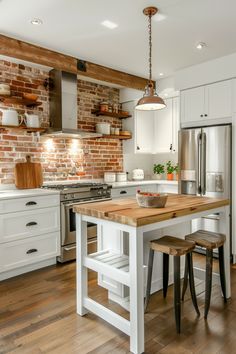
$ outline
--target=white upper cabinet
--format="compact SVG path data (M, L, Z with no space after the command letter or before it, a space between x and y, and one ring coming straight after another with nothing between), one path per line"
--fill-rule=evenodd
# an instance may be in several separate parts
M166 107L164 109L157 111L141 111L135 110L135 102L130 102L123 104L123 109L132 112L132 117L123 121L123 129L132 131L133 138L124 142L124 153L148 153L152 154L157 153L164 153L172 151L177 151L179 123L179 97L165 99Z
M181 92L180 101L181 99L181 123L191 122L196 121L203 120L204 109L205 101L205 88L203 87L196 87L198 88L194 88L186 90Z
M213 119L224 118L230 117L232 114L231 99L232 101L231 94L231 80L226 80L228 81L224 81L206 86L205 89L205 113L209 119Z
M136 110L135 113L135 135L136 141L135 152L138 153L153 153L153 148L154 120L154 112L152 111L140 111Z
M173 151L173 152L177 151L178 140L179 120L179 97L171 98L165 100L166 108L155 112L154 125L155 123L154 147L155 153L164 153Z
M181 92L181 123L186 125L186 124L194 122L203 122L209 119L215 119L231 117L232 113L232 104L231 106L232 99L231 90L232 92L231 80L224 81L199 87L185 90Z

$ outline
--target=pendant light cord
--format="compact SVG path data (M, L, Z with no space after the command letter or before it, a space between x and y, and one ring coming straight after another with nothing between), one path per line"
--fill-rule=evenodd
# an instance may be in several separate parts
M152 20L151 22L152 15L153 14L149 13L148 18L148 23L149 39L149 80L151 83L152 79Z

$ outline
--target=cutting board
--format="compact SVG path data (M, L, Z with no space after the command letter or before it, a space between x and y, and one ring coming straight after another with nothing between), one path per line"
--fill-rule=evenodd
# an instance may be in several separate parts
M15 168L15 184L18 189L27 189L38 188L42 186L43 182L42 167L40 163L35 163L31 162L31 158L32 157L28 156L26 158L26 162L20 163L16 163Z

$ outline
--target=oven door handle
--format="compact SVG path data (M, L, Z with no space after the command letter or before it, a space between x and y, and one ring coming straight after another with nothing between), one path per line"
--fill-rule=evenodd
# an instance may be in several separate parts
M62 203L66 209L71 208L76 205L91 203L97 202L108 201L112 199L110 198L105 198L103 199L96 199L85 201L78 202L74 201L73 203L65 204L67 203Z
M74 246L68 247L64 247L65 252L66 251L69 251L75 249L76 249L76 245Z

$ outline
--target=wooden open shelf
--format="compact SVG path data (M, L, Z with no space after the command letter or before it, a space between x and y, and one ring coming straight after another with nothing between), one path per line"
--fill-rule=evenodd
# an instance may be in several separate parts
M121 119L123 119L131 117L131 115L129 114L127 114L121 111L122 112L117 113L111 112L101 111L98 109L93 109L91 112L97 116L102 116L113 117Z
M100 138L112 139L127 140L132 138L132 135L104 135Z
M7 129L20 130L25 130L29 133L34 132L41 132L39 133L45 132L46 128L31 128L24 125L18 126L4 125L0 125L0 132L2 131L6 131Z
M0 101L6 104L10 104L23 105L29 107L34 107L39 106L43 103L41 102L37 102L37 101L24 98L21 97L7 96L0 95Z

